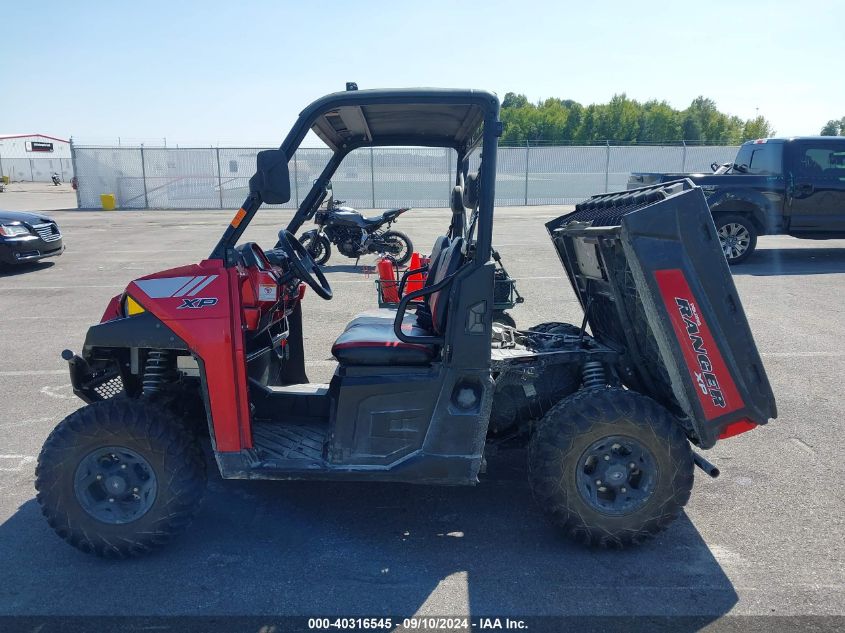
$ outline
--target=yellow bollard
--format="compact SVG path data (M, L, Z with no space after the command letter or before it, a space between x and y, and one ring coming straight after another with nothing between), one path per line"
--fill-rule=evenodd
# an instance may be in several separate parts
M103 210L109 210L107 211L115 210L116 206L116 198L114 194L108 193L110 194L100 194L101 202Z

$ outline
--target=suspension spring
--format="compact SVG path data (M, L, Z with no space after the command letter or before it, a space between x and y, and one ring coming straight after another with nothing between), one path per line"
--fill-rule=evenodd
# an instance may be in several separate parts
M594 388L602 388L606 386L607 382L604 367L602 363L598 361L586 361L581 368L583 388L587 389Z
M175 357L172 351L166 350L152 350L148 352L143 379L143 394L148 395L158 392L171 378L175 369Z

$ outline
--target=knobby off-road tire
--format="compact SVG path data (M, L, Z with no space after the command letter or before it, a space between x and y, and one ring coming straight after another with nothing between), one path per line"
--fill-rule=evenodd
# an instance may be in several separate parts
M78 549L104 557L120 559L147 553L165 544L188 526L199 508L206 486L206 466L199 443L167 410L150 402L118 398L88 405L68 416L50 434L39 456L36 471L37 499L48 522L59 536Z
M166 385L157 392L143 396L144 400L158 407L163 408L176 417L188 433L198 438L209 438L209 429L205 409L198 385L183 385L175 386Z
M399 231L390 230L385 232L382 237L385 243L390 242L401 242L402 251L396 255L390 253L389 256L399 266L403 266L409 262L413 253L413 244L409 237L404 233Z
M529 331L549 334L560 335L579 336L581 331L579 327L571 324L558 322L545 322L529 328Z
M581 391L563 400L550 410L538 424L529 442L529 480L535 500L552 521L569 537L585 544L619 548L639 543L660 532L678 517L689 498L693 482L693 459L689 444L681 428L668 411L649 398L631 391L611 388ZM596 483L603 479L605 493ZM635 452L625 454L632 446Z

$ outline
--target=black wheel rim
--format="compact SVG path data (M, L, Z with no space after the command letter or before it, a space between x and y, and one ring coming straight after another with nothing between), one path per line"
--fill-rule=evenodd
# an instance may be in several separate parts
M653 494L658 479L657 464L652 452L636 439L626 436L609 436L593 443L584 452L578 461L576 478L579 492L584 500L594 509L604 514L619 516L633 513L644 505Z
M157 495L157 481L154 471L147 460L134 450L117 446L109 446L96 449L81 460L76 470L74 478L74 490L76 498L83 510L96 520L108 524L124 524L137 520L147 513L154 503Z
M310 237L306 237L301 241L315 262L319 262L322 257L324 252L324 248L321 240Z
M408 247L405 240L397 236L390 236L386 241L386 245L389 250L388 256L395 262L400 262L404 261L408 254Z

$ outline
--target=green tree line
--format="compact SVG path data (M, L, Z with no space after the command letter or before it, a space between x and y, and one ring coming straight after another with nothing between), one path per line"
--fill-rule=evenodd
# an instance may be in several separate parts
M642 103L623 94L614 95L609 103L584 106L576 101L552 98L535 103L530 103L525 95L510 92L505 95L502 105L501 118L504 124L503 143L520 144L527 141L591 143L609 141L631 143L689 141L736 144L751 139L773 136L774 131L770 123L762 116L746 120L719 111L714 101L703 96L697 97L685 110L677 110L664 101L650 100Z
M820 135L825 136L845 136L845 117L843 117L837 121L836 119L828 121L826 125L820 130Z

